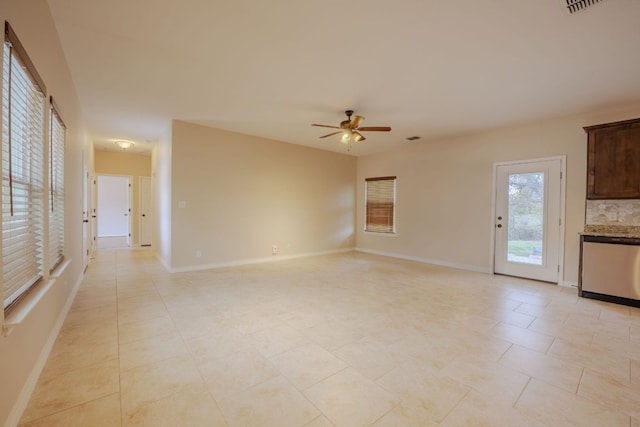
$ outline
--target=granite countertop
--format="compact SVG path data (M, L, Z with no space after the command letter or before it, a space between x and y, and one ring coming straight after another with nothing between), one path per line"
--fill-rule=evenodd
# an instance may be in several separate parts
M594 236L613 237L640 238L640 226L614 225L604 225L588 224L584 226L584 231L579 234L583 235Z

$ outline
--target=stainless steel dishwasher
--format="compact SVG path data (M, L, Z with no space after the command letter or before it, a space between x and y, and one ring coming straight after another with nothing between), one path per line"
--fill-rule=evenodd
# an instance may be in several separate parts
M640 239L636 238L592 236L583 235L581 244L580 275L580 281L579 288L581 296L596 299L640 307Z

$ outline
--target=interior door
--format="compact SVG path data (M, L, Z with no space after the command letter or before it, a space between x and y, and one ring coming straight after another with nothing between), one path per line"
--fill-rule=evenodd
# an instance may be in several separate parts
M561 207L563 158L496 165L495 245L494 269L495 273L559 283L561 269L562 225Z
M152 228L151 209L152 211L151 200L151 177L140 177L139 180L139 242L141 246L150 246L152 241L151 232Z
M126 237L127 246L130 246L130 231L131 227L130 214L130 177L100 175L98 178L98 237Z

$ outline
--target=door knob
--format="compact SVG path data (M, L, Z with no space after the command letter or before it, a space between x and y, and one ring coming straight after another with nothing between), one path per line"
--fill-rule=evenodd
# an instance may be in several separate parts
M498 229L499 228L502 228L502 224L497 224Z
M90 221L87 219L83 219L83 223L87 223Z
M498 216L497 220L498 218L498 220L502 220L502 216Z
M143 217L147 216L145 215L147 214L142 214Z

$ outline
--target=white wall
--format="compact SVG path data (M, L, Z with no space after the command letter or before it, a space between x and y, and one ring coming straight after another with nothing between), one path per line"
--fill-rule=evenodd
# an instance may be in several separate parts
M157 256L166 268L170 268L171 264L171 224L172 218L171 203L172 193L171 186L172 173L171 168L172 154L171 135L172 127L168 126L163 133L161 137L154 146L151 158L151 163L153 215L153 238L152 245L156 250Z
M354 228L356 159L351 156L201 126L174 120L172 133L171 208L171 267L185 269L270 259L272 245L279 245L279 257L294 256L347 249L355 246Z
M555 119L497 130L448 140L408 144L403 148L393 152L358 158L357 248L458 266L479 271L490 271L493 263L491 256L493 165L499 162L567 155L567 180L564 281L573 284L577 283L579 242L578 234L584 227L586 187L586 136L582 126L640 117L640 104L606 112ZM364 232L364 179L369 177L397 175L397 236L393 237L375 235Z
M0 0L0 22L9 21L47 87L47 94L53 96L67 127L65 161L65 254L70 263L60 278L56 279L53 286L28 316L24 322L16 327L8 336L0 336L0 425L15 421L26 401L29 388L34 385L40 367L44 360L41 356L50 344L74 289L81 279L83 268L82 262L83 150L88 153L92 148L86 133L78 100L46 1L42 0L17 1L11 0ZM88 162L92 156L86 156Z

